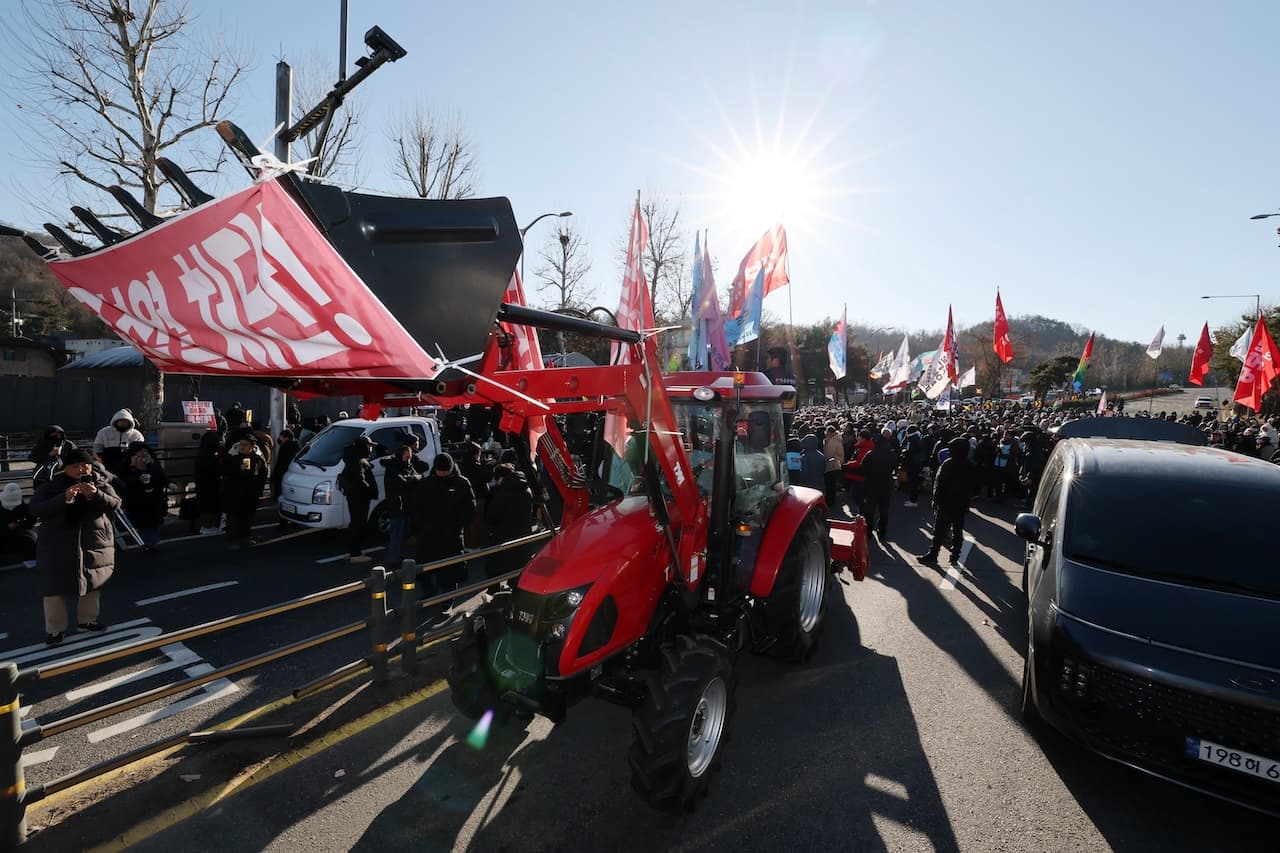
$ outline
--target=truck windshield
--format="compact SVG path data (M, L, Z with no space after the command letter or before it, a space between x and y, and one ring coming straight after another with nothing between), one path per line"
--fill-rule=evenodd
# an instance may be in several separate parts
M709 497L712 491L713 479L714 445L719 436L721 415L720 409L715 406L709 406L695 400L673 400L673 407L677 426L690 461L698 487L703 495Z
M1208 478L1145 480L1141 478L1094 480L1082 475L1071 484L1063 550L1067 558L1130 574L1236 592L1280 598L1280 574L1274 560L1249 547L1259 541L1259 508L1276 506L1277 491L1250 487L1237 482L1216 482Z
M328 468L341 461L344 449L364 432L363 427L355 426L332 425L317 435L298 456L296 461L304 465L312 465Z

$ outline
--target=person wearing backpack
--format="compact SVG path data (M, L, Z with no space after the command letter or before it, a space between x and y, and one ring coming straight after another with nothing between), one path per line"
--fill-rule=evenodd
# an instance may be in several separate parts
M344 467L338 478L338 483L346 497L349 512L348 545L349 561L356 564L370 562L371 558L363 553L363 545L366 537L371 502L379 497L378 485L370 459L372 455L372 440L363 434L344 450Z

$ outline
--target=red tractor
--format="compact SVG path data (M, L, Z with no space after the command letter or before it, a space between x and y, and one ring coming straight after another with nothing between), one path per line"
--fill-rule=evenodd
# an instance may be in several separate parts
M635 789L654 806L683 811L704 794L732 718L736 655L746 649L800 662L811 654L822 631L831 569L847 564L860 581L867 564L864 526L827 521L821 492L788 485L781 404L795 393L755 373L661 373L652 336L512 304L504 298L523 244L508 199L431 200L370 195L326 185L272 160L237 126L223 121L217 131L258 182L221 200L202 192L175 163L158 165L189 209L180 216L158 217L117 186L111 192L142 230L128 236L79 206L72 211L101 244L91 247L52 223L45 226L59 249L15 228L0 231L22 237L74 295L166 372L251 377L296 395L358 394L396 406L432 401L502 406L508 432L543 433L535 452L564 502L557 535L532 558L513 589L468 616L454 647L449 679L455 704L468 717L535 713L560 722L570 704L591 695L633 708L635 736L629 755ZM530 326L593 334L613 340L626 357L604 367L510 369L512 330ZM295 138L334 108L355 82L405 52L376 28L365 37L374 54L284 137Z
M744 649L802 663L811 655L822 632L831 571L847 564L860 581L866 569L865 525L829 521L821 492L788 485L781 404L796 392L757 373L655 373L654 341L628 331L597 325L598 332L630 346L632 364L490 373L462 399L495 401L516 417L540 418L549 431L538 444L539 455L561 491L565 509L558 534L532 558L513 589L465 617L463 632L453 642L449 681L455 706L469 718L537 713L559 723L572 703L590 695L633 709L634 739L628 754L634 788L654 807L689 810L708 789L709 770L719 762L734 708L735 660ZM597 412L583 435L570 436L574 455L548 415L582 412L588 406ZM579 333L589 324L504 304L502 317L553 327L570 322ZM604 439L611 423L632 426L620 453Z

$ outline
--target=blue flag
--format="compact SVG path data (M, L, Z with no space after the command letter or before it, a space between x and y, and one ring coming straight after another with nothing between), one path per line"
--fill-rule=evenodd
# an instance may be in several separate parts
M743 345L759 338L765 275L763 265L745 295L742 315L738 318L725 320L725 333L730 345Z
M695 244L692 277L691 312L691 320L692 326L687 355L690 370L706 370L707 350L705 323L700 316L699 310L704 282L700 236L695 232Z

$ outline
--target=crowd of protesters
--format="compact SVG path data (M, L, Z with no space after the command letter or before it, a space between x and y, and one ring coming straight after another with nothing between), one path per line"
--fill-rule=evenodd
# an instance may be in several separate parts
M822 405L803 408L794 416L789 446L800 457L791 474L794 481L824 491L828 506L837 511L844 505L867 520L868 531L884 543L888 541L888 521L895 489L903 494L902 506L916 508L923 492L935 514L933 542L920 559L934 562L943 547L949 547L953 565L959 558L966 516L973 500L1014 503L1029 510L1059 428L1070 421L1097 414L1093 409L1072 410L1028 408L1018 401L985 401L937 412L927 403L850 406ZM1243 416L1225 406L1220 414L1131 411L1125 415L1122 403L1108 409L1108 416L1152 418L1181 423L1203 432L1205 444L1280 464L1280 420Z

